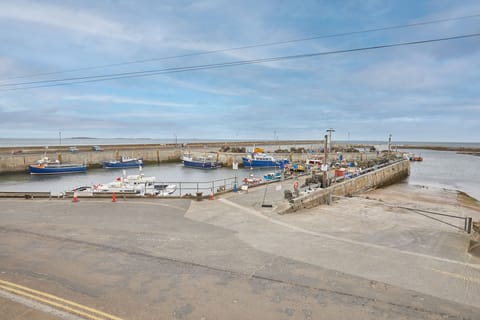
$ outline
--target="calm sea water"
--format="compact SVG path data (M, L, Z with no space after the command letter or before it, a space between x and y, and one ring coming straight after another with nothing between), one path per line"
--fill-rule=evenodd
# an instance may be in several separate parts
M157 182L168 183L172 183L178 186L182 183L183 187L182 194L189 193L196 193L197 183L202 192L206 193L212 185L211 181L216 180L215 186L223 185L226 181L227 186L232 187L235 176L240 181L251 174L257 177L263 177L263 175L274 170L273 168L259 169L252 170L246 169L233 170L230 168L220 168L212 170L204 170L184 167L181 162L148 166L144 166L141 172L146 176L155 177ZM88 169L86 174L81 174L55 175L49 176L32 176L27 173L19 173L4 175L0 176L0 191L9 191L50 192L55 195L80 186L99 184L105 184L113 181L122 176L124 170L120 169ZM132 175L141 173L138 168L125 170L125 175Z
M459 154L452 152L424 150L412 150L416 155L420 155L424 158L424 162L411 162L411 174L408 180L409 184L430 186L451 189L460 190L467 193L480 201L480 156L475 156Z

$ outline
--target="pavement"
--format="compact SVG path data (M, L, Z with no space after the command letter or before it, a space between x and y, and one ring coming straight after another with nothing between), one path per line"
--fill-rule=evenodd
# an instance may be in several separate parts
M12 286L17 285L73 302L106 315L98 318L113 319L475 319L480 319L480 259L469 255L466 250L470 236L460 230L418 214L404 207L480 218L480 210L475 206L462 206L454 192L413 187L400 184L356 197L338 199L331 205L284 215L275 213L284 206L283 191L293 186L293 180L250 189L246 192L228 193L214 200L194 201L183 199L123 199L113 203L106 199L89 200L83 199L76 203L64 200L0 200L0 319L58 319L89 318L78 314L74 315L58 306L46 305L22 294L12 297ZM452 224L463 226L463 221L451 220Z

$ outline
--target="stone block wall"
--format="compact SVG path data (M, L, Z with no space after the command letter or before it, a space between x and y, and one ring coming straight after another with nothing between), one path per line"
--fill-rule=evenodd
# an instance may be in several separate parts
M361 192L393 184L408 177L410 173L410 164L408 160L402 160L384 167L348 180L338 183L336 183L325 189L321 189L300 197L294 199L287 210L283 213L294 212L303 209L311 208L322 204L326 204L330 202L332 196L349 196Z

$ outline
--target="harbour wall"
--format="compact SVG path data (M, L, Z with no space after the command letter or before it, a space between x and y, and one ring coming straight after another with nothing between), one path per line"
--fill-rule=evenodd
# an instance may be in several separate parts
M156 164L179 161L184 150L180 144L167 144L157 145L116 145L102 146L103 151L93 151L90 146L78 146L78 151L70 153L68 147L63 146L51 147L47 149L43 147L0 148L0 174L20 172L27 172L28 165L36 163L42 156L46 155L52 160L59 160L66 163L82 163L92 167L99 167L102 162L113 159L118 159L122 156L138 158L143 158L146 164ZM225 147L226 145L238 147L252 147L251 143L237 143L233 144L219 143L200 143L188 144L187 150L195 155L202 155L205 153L216 153L216 160L227 166L231 166L233 162L237 162L241 164L244 153L223 152L219 152L220 148ZM356 152L352 153L343 153L343 157L349 161L359 161L373 159L377 157L376 152ZM275 157L287 158L291 161L296 162L305 162L309 155L305 153L292 153L276 153ZM287 144L268 144L268 142L262 142L261 146L266 148L266 152L272 152L280 148L286 148ZM303 141L294 142L290 141L287 146L305 146L307 142ZM329 159L334 159L338 155L333 153L329 155Z
M311 208L323 204L331 203L332 197L339 196L341 197L350 196L357 193L389 185L402 180L408 177L410 173L410 164L408 160L401 160L384 167L351 179L338 183L336 183L325 189L320 189L309 194L292 199L288 208L281 213L291 213L303 209Z
M65 163L80 163L85 164L90 167L100 167L103 161L107 161L113 159L118 159L123 156L139 158L143 158L146 163L157 163L179 161L181 154L181 150L177 148L137 148L113 148L110 150L105 150L100 152L92 151L80 151L72 153L67 151L65 152L55 152L49 151L45 153L41 152L35 152L19 154L0 154L0 173L10 173L27 171L29 165L37 162L42 156L46 155L51 160L58 160Z

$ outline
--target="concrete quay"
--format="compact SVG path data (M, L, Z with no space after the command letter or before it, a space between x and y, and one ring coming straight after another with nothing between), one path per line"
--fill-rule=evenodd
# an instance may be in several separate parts
M292 188L292 181L288 180L240 192L223 194L212 200L195 201L184 199L155 200L145 199L122 199L114 203L106 199L72 201L0 199L0 279L54 295L124 319L478 319L480 314L480 260L466 253L469 237L465 233L400 208L407 205L422 209L456 213L480 218L480 211L477 205L464 206L456 192L437 190L398 184L352 198L336 200L331 205L301 210L291 215L277 215L277 211L284 202L283 191ZM17 319L72 319L61 313L55 313L26 300L12 300L5 288L0 289L0 314Z
M406 179L410 174L410 162L407 160L399 160L399 161L389 164L384 167L372 171L351 179L347 179L341 182L335 183L326 188L319 189L309 194L306 194L292 199L290 206L282 212L285 213L294 212L302 209L314 207L323 204L331 203L333 197L339 197L351 196L369 190L387 186Z

